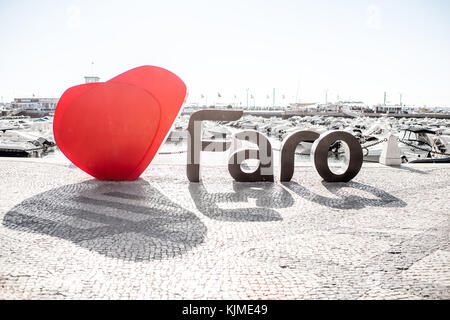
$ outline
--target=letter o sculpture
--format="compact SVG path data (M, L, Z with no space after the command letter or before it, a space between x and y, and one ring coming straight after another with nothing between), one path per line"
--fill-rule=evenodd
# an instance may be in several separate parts
M311 154L316 170L323 179L328 182L348 182L356 176L360 170L363 162L363 153L359 141L351 134L344 131L329 131L322 134L313 144L311 150ZM331 171L328 165L328 156L329 148L334 142L339 140L345 142L348 146L350 153L348 166L345 172L341 174L336 174Z

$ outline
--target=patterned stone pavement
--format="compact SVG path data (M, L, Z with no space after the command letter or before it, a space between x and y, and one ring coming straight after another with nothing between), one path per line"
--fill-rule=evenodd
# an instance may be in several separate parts
M98 182L72 166L35 159L14 160L0 159L0 299L74 299L83 298L106 299L422 299L450 299L450 222L449 217L450 165L412 165L393 168L376 165L364 165L358 176L348 184L324 183L312 167L297 167L291 183L235 183L224 167L203 167L203 183L190 184L185 177L185 166L153 164L137 182Z

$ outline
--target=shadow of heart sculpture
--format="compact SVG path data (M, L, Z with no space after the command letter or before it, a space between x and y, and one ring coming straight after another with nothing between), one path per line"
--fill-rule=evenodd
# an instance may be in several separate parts
M196 215L173 202L146 181L140 179L133 182L102 182L94 180L65 186L47 191L25 200L6 213L3 220L3 225L11 229L47 235L64 239L109 257L133 261L144 261L171 258L185 253L191 249L203 243L207 229Z

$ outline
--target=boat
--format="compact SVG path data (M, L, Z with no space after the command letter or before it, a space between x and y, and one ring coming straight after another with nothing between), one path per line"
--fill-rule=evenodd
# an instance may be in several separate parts
M0 143L0 156L5 157L40 157L44 153L54 150L57 145L53 142L49 141L44 138L35 139L37 140L15 143L14 142L8 143Z
M403 129L403 135L399 140L399 146L403 152L402 158L403 156L404 161L409 162L416 163L420 160L428 159L428 161L432 160L436 162L445 162L449 155L450 145L448 141L445 137L439 136L437 131L429 128L419 127L408 127Z
M56 145L53 141L52 123L54 119L49 117L40 119L39 122L28 117L13 117L12 116L0 118L0 156L5 157L39 157L47 153L56 149Z

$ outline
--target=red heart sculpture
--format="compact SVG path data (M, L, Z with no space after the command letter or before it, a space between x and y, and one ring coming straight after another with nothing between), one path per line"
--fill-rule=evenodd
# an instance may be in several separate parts
M60 99L55 111L53 130L56 143L69 160L82 170L100 180L136 180L150 163L167 136L174 121L180 111L186 95L186 87L182 80L172 73L162 68L151 66L143 66L128 71L104 83L91 83L77 86L67 89Z

